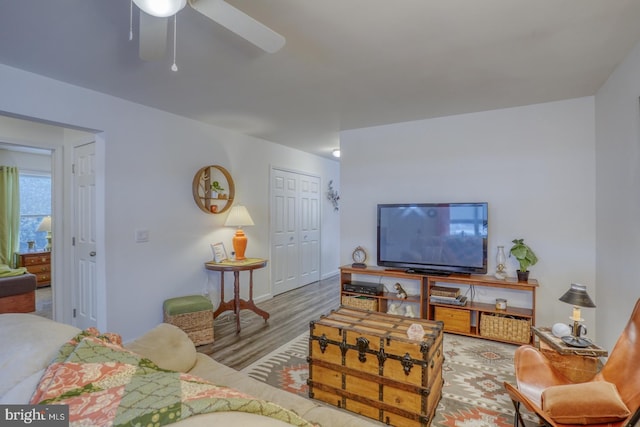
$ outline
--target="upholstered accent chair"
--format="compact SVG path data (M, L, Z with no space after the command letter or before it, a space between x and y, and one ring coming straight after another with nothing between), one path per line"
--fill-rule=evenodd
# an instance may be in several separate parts
M582 425L590 425L594 427L632 427L640 420L640 298L636 303L628 323L616 343L601 371L586 383L573 383L555 370L549 361L541 352L529 345L520 346L515 352L514 359L516 385L505 382L504 385L512 400L516 411L514 418L514 427L525 426L520 410L521 405L538 416L543 425L560 427Z

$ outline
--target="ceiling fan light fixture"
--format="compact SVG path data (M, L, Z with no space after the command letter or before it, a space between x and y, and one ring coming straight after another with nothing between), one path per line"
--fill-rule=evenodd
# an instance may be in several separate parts
M186 0L133 0L136 5L143 11L148 14L157 17L168 17L174 15L186 6Z

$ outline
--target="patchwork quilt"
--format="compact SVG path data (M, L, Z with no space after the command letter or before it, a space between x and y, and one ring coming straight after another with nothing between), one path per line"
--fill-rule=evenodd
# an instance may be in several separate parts
M298 415L271 402L257 399L227 387L217 386L202 379L188 374L161 369L150 360L122 348L120 336L113 334L102 334L93 328L84 331L63 345L43 376L31 400L30 404L69 404L70 426L91 425L113 426L132 425L166 425L194 415L222 411L240 411L268 416L296 426L313 426Z

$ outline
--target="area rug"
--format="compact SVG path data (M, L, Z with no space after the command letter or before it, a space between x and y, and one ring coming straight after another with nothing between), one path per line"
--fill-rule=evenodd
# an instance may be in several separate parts
M441 427L507 427L513 425L514 407L503 386L504 381L515 383L513 372L513 356L516 346L482 339L450 334L444 334L444 347L445 359L443 365L444 382L441 399L431 426ZM295 394L308 397L308 387L306 383L308 376L308 365L306 359L308 351L308 333L305 333L242 370L246 374L255 379ZM537 419L530 414L524 414L528 425L537 425Z

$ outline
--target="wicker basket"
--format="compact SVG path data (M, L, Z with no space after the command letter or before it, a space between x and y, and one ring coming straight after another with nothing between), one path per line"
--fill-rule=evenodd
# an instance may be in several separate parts
M198 296L189 296L185 297L179 297L165 301L163 313L163 321L176 326L185 331L193 343L197 346L213 343L214 339L213 316L212 306L209 300L204 297ZM171 309L176 310L174 315ZM204 310L203 305L206 307Z
M354 296L343 295L341 299L342 305L373 311L378 311L378 300L375 298L362 297Z
M480 319L480 336L514 342L521 343L529 343L531 338L531 321L528 319L509 317L502 315L494 315L486 313L482 313Z

